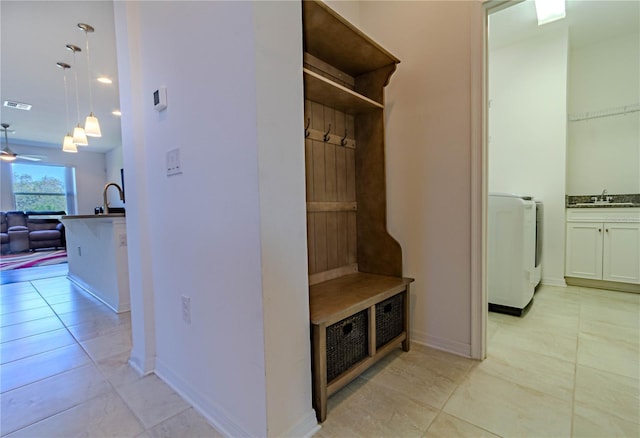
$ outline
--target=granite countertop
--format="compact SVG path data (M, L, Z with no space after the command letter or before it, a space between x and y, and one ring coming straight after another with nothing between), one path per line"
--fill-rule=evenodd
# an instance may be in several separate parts
M608 201L608 203L595 202L594 199L600 200L602 196L600 193L596 195L566 195L565 200L566 208L627 208L640 207L640 194L606 194L605 197Z
M94 215L96 214L86 215L72 215L62 216L62 219L97 219L112 218L125 217L125 213L112 213L108 214L102 214Z

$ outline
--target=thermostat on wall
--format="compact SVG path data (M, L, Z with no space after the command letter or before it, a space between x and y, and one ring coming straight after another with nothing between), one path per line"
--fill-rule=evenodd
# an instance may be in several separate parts
M160 112L167 108L167 104L166 87L161 87L153 93L154 107L155 110Z

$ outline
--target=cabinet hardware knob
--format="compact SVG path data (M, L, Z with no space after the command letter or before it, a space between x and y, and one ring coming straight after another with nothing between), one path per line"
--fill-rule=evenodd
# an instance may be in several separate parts
M600 228L597 230L600 232L603 230Z
M610 230L606 229L604 230L607 232Z

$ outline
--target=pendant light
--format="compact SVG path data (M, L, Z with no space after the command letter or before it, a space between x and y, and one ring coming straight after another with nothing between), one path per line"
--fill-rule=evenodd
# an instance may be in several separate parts
M2 161L10 162L16 160L17 156L18 155L9 148L8 137L8 129L10 125L3 122L0 126L2 126L4 133L5 141L5 145L1 152L0 157Z
M70 68L70 65L63 62L57 62L57 66L62 69L64 74L63 78L64 84L65 101L66 121L66 127L70 126L69 119L68 99L67 82L66 70ZM73 141L71 134L68 131L65 137L64 136L62 148L63 152L77 153L77 148Z
M101 137L101 132L98 119L94 116L93 111L92 84L92 80L90 64L88 33L94 32L94 28L91 25L83 23L78 23L77 27L85 32L85 36L87 60L87 66L89 90L90 114L86 117L84 129L86 136L95 137Z
M87 146L88 142L87 137L84 130L78 121L78 125L74 128L73 135L73 143L79 146ZM78 81L77 74L77 70L78 69L74 70L75 84L76 94L76 98L77 120L80 120L79 102ZM69 50L73 52L74 62L74 66L77 66L75 54L81 51L81 48L72 44L67 44L66 47Z

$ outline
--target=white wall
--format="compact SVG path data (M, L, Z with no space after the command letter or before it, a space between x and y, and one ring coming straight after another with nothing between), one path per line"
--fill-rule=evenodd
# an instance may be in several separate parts
M567 194L574 195L600 194L605 187L612 194L640 193L640 112L569 123L567 181ZM572 50L570 57L569 98L569 114L597 111L640 103L640 35L635 33Z
M95 206L102 205L102 190L105 183L105 154L81 150L80 152L74 154L62 152L61 149L10 144L11 149L18 154L44 155L48 158L41 163L74 167L76 176L77 214L93 214ZM11 180L10 164L0 160L1 192L1 210L5 211L14 209ZM21 163L32 163L20 160Z
M346 19L353 25L360 28L361 24L360 15L360 6L363 2L359 0L321 0L325 3L332 9Z
M120 170L124 167L123 161L122 146L115 148L105 154L106 170L106 182L114 182L121 186L121 174ZM109 188L108 197L110 207L123 207L124 203L119 198L116 188Z
M153 279L137 278L132 285L134 355L138 355L139 330L149 331L148 320L155 320L156 373L196 406L218 429L230 436L259 436L306 435L315 427L311 395L303 160L300 4L294 1L268 5L246 2L192 2L187 9L181 2L143 2L116 7L119 61L130 74L129 83L121 87L121 102L132 111L133 124L123 118L123 143L126 168L136 168L136 177L126 179L128 194L131 180L134 194L134 223L127 227L130 250L144 257L130 263L130 271L142 266ZM183 175L165 176L165 152L180 147ZM168 109L160 114L152 110L151 95L158 86L167 86ZM191 325L181 321L181 294L191 298ZM152 317L144 308L152 303Z
M360 9L361 29L402 61L386 89L386 151L388 222L389 231L402 245L404 274L417 280L412 285L412 340L467 356L471 354L471 188L472 96L472 60L474 43L482 39L476 13L480 2L362 2Z
M560 30L535 37L504 47L489 52L489 122L488 173L489 191L529 194L544 202L544 231L542 271L542 283L564 285L565 200L567 87L568 37L566 30Z
M253 11L256 49L255 65L256 73L258 155L260 200L260 219L265 367L267 391L267 436L303 436L315 429L317 422L311 403L310 333L307 265L305 167L303 122L303 84L300 70L302 63L302 37L301 8L299 2L255 2Z

